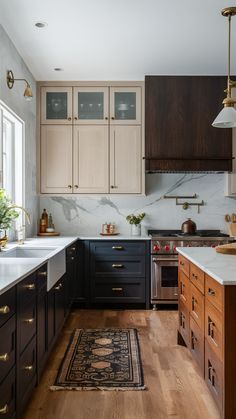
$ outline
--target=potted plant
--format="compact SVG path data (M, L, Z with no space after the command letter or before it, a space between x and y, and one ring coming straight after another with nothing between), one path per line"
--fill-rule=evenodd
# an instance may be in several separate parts
M140 236L141 234L141 222L145 216L147 214L143 213L141 213L136 215L132 214L129 214L126 218L126 219L131 226L131 235L134 236Z
M12 203L11 199L7 196L5 191L4 189L0 189L0 247L4 247L6 244L8 240L8 238L6 234L6 230L10 228L12 228L12 223L19 215L19 214L15 209L16 206Z

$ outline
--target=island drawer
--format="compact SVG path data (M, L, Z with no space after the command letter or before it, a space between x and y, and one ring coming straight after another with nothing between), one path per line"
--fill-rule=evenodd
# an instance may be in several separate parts
M0 386L0 417L4 418L5 419L12 419L15 411L16 405L16 383L15 372L15 368L13 368L7 376Z
M35 305L31 304L29 304L23 308L20 309L18 319L18 341L20 350L20 354L35 334L36 332L36 303Z
M204 294L204 272L199 268L193 264L191 262L190 267L190 279L193 284L197 287L202 294Z
M223 365L214 353L206 341L205 342L205 380L220 410L222 410L223 394Z
M0 296L0 327L15 313L16 309L16 287L12 288L1 295Z
M204 375L204 334L199 327L195 321L191 316L190 318L190 350L193 356L200 368L202 375Z
M18 374L19 374L18 379L18 389L17 394L19 411L22 412L32 392L32 390L35 386L36 382L36 338L33 338L20 357L19 361Z
M127 277L131 276L140 277L145 277L145 256L119 257L115 258L114 256L108 256L104 259L105 258L96 259L92 259L90 267L90 273L92 277L110 276L115 277L122 277L120 276Z
M180 299L179 304L179 312L178 310L179 316L179 331L182 336L184 340L186 345L189 347L189 313L188 309L185 304L182 303Z
M204 297L198 289L191 283L190 286L190 299L191 305L190 310L190 314L196 322L202 331L204 331Z
M112 256L114 255L119 256L141 255L145 255L147 251L147 243L143 241L131 241L127 242L123 241L112 241L98 241L90 242L90 252L96 257Z
M15 364L16 358L16 338L15 340L16 333L16 319L15 315L9 319L0 329L0 337L1 335L0 344L0 381L1 383L11 369Z
M145 287L143 283L135 282L137 283L125 283L115 282L111 280L110 283L93 283L92 296L92 300L95 302L107 302L111 303L120 302L125 302L129 303L134 302L141 303L145 302Z
M222 314L207 300L206 299L205 306L205 336L209 346L210 346L220 360L224 359L223 358L223 329Z
M24 307L27 303L31 301L33 306L34 305L36 304L36 274L34 273L28 276L17 285L17 301L19 305L19 307Z
M208 275L206 273L205 278L205 295L208 301L212 304L221 312L223 311L223 301L224 287Z
M186 258L181 255L180 254L178 259L179 263L179 269L184 272L187 277L189 277L190 267L190 263Z
M183 304L185 304L189 311L190 309L190 283L189 279L181 269L179 272L178 278L179 282L179 298Z

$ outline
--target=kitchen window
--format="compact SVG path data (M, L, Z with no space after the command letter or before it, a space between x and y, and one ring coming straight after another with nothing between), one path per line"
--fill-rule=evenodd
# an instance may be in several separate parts
M1 176L0 181L0 186L5 189L7 194L16 205L24 206L24 127L24 122L2 102L0 101L0 171ZM23 224L23 215L21 211L19 218L15 221L17 230Z

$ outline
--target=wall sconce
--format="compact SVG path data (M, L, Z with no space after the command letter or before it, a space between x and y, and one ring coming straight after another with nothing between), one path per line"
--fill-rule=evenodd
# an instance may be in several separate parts
M14 85L15 81L23 81L26 83L26 87L24 93L24 95L25 99L29 101L32 100L33 94L30 84L28 83L26 79L18 79L14 78L13 72L10 70L8 70L7 73L7 85L9 89L12 89Z
M221 111L213 122L211 126L218 128L232 128L236 127L236 110L234 106L236 102L232 97L231 92L232 92L232 88L236 88L236 81L231 80L230 75L231 53L231 17L236 15L236 7L228 7L223 9L221 13L223 16L228 18L228 70L227 87L225 91L227 97L223 101L224 108Z

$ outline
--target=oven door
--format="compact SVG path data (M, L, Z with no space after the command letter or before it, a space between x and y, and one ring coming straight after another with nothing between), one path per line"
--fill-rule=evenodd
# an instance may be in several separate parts
M163 258L152 257L152 263L151 286L151 302L154 303L158 301L160 302L166 300L169 302L173 301L174 302L178 300L178 259L174 257L169 258L161 257Z

